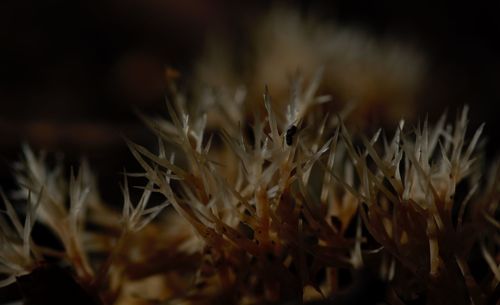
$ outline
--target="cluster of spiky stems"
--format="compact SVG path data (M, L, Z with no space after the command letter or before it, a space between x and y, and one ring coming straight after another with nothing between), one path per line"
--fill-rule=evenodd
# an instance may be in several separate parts
M100 200L86 165L65 184L61 170L50 170L29 150L25 150L25 162L18 168L17 177L26 208L24 225L5 195L6 217L0 217L1 233L0 270L4 275L2 285L7 285L42 266L48 257L56 257L58 265L67 266L82 289L104 304L153 304L162 303L223 304L250 304L298 302L323 299L334 303L363 301L363 291L346 292L341 289L352 284L342 273L354 276L361 270L369 270L384 287L378 301L396 305L417 300L432 304L484 304L495 301L499 294L500 268L499 202L500 198L499 165L490 166L490 174L484 175L484 161L476 148L483 127L467 138L467 109L458 117L454 126L446 124L445 116L432 128L426 121L408 133L400 123L391 141L380 130L369 139L362 135L351 135L340 117L323 115L328 98L315 96L316 80L303 92L297 87L286 110L274 109L268 90L264 95L264 107L255 109L255 116L251 119L230 115L232 100L217 101L221 110L216 121L202 113L207 104L197 104L190 113L180 94L167 104L170 120L143 118L158 137L159 149L155 152L128 140L130 150L145 171L124 176L144 179L143 193L137 205L132 203L126 178L123 186L124 204L121 214L105 206ZM61 239L63 251L55 251L35 244L29 235L36 220L47 226ZM163 198L161 203L149 203L156 192Z

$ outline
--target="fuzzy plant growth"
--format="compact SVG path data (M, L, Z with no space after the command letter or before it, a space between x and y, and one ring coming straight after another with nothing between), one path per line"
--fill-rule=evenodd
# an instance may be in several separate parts
M189 104L181 94L175 94L167 104L169 119L142 118L158 138L158 150L152 150L127 140L128 147L144 171L139 173L125 173L123 209L121 213L103 203L95 187L95 180L85 164L66 181L62 168L48 168L43 158L26 149L16 172L19 189L12 200L2 193L5 210L0 216L0 270L2 287L18 281L27 304L191 304L414 304L492 304L498 300L500 275L499 164L491 164L487 173L480 149L482 126L472 134L467 133L467 108L458 116L454 124L448 124L445 115L433 126L427 122L408 130L401 121L390 139L380 130L373 135L351 134L343 123L348 117L323 114L323 104L330 102L328 97L315 95L320 80L316 79L303 90L297 81L285 110L278 108L266 88L263 105L249 118L238 115L238 105L245 103L244 93L238 92L233 98L208 96ZM61 249L51 249L35 243L30 236L35 222L50 229L61 242ZM62 295L48 297L35 288L56 289L45 278L55 278L53 285L64 281L76 300ZM129 179L142 182L142 195L136 203L129 191ZM208 108L220 110L210 118L206 113Z

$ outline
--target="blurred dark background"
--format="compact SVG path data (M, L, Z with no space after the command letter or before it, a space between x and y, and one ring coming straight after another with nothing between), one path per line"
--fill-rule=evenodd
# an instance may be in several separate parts
M113 200L119 192L118 184L122 167L133 168L135 164L120 135L124 135L146 144L155 140L134 115L133 108L148 113L164 114L165 70L168 66L179 72L181 79L189 79L194 59L199 55L210 32L223 30L228 35L227 39L237 42L244 34L244 26L277 3L268 1L192 0L99 0L43 0L2 0L0 4L0 184L7 189L12 187L9 164L19 158L21 143L28 143L35 149L63 152L71 165L85 155L98 173L104 197ZM492 4L482 6L476 3L404 1L325 0L285 2L304 13L316 15L318 19L332 20L339 24L358 27L377 38L389 38L417 45L428 59L429 71L419 97L420 109L427 109L432 117L448 108L452 117L463 104L471 105L471 123L473 127L484 121L488 138L488 152L490 156L498 151L500 121L496 109L500 99L500 22L498 6Z

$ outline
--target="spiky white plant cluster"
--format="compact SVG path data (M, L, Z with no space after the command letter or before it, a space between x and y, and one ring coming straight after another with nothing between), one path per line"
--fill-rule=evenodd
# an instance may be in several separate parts
M32 249L31 231L35 221L36 204L34 207L29 207L26 213L26 217L24 223L22 222L10 201L2 190L1 194L4 202L7 218L0 214L0 273L6 275L5 279L0 280L0 287L6 286L15 282L16 276L20 276L28 273L34 268L37 254L36 250Z
M69 184L64 180L61 166L50 170L46 165L43 156L38 157L26 146L24 150L24 160L15 165L17 182L20 188L16 194L16 200L24 201L26 218L23 227L18 217L16 209L7 197L2 193L7 212L8 219L2 219L2 237L9 241L1 244L5 249L0 252L2 256L8 254L8 248L18 244L9 224L13 226L18 236L18 240L23 242L23 254L16 259L12 257L3 261L4 265L14 265L23 266L23 268L4 273L10 274L10 278L28 273L38 266L43 254L49 254L57 256L65 256L72 265L78 276L84 279L90 279L92 272L86 253L82 248L81 232L85 217L85 212L89 197L90 187L93 183L85 163L81 168L77 176L71 173ZM64 247L65 253L58 253L52 250L39 247L33 243L30 235L36 220L50 228L60 239ZM69 201L69 207L65 206Z
M342 230L359 215L367 232L363 237L359 227L346 253L338 249L339 256L322 266L334 269L347 262L351 268L361 268L367 255L378 253L382 258L379 268L383 278L390 282L410 274L415 280L402 281L402 286L416 290L409 294L426 294L433 302L480 303L493 295L498 286L499 268L495 258L498 252L498 185L495 181L499 168L494 165L490 179L482 175L481 153L477 149L483 125L469 138L467 131L467 107L452 125L447 123L444 115L433 128L427 122L409 132L404 129L404 122L400 123L392 140L388 141L379 130L370 140L362 135L351 135L339 120L318 120L311 112L311 106L327 99L313 99L316 82L307 89L294 95L284 118L280 119L275 114L267 90L263 98L267 116L253 121L250 142L243 131L222 131L222 136L233 155L220 165L210 159L210 140L203 146L205 117L188 117L181 104L176 110L170 105L169 112L173 123L149 123L160 138L160 153L156 155L136 144L129 144L133 153L146 170L145 176L155 184L155 191L164 194L180 214L187 218L209 247L244 250L247 255L259 257L268 250L278 257L283 249L301 240L289 232L300 233L305 222L319 239L313 250L302 243L303 251L322 261L322 246L344 244ZM470 270L471 258L478 245L489 271L475 279ZM335 290L333 278L320 284L314 283L308 275L299 274L304 287L311 283L323 295ZM176 165L166 159L167 141L179 148L184 159ZM242 221L257 233L252 240L243 239L235 229ZM285 209L295 210L298 206L300 210L294 232L283 214ZM287 128L296 123L300 131L291 145L286 144ZM234 270L225 283L212 284L237 290L233 285L239 276ZM396 283L391 301L410 298ZM361 244L373 237L382 248L369 250ZM459 184L467 192L457 200L455 195ZM341 219L340 231L330 220L332 216ZM239 169L234 180L227 168L235 166ZM484 237L474 232L473 227L491 233ZM448 297L457 289L466 292ZM281 266L289 267L289 261L284 259ZM487 285L481 282L492 276Z
M29 147L25 146L23 160L15 164L15 175L19 188L13 195L13 202L1 191L5 209L5 215L0 215L0 258L1 288L16 281L16 278L28 275L39 268L44 268L48 259L56 261L58 266L71 269L77 282L97 295L115 295L123 284L122 273L123 266L131 262L126 259L117 259L118 255L126 256L130 254L128 241L137 238L134 234L149 224L165 205L148 207L150 191L146 190L137 204L133 204L130 198L126 181L123 190L124 196L123 213L121 214L103 205L98 193L95 179L86 162L82 162L77 174L71 171L67 180L61 162L57 162L56 167L49 167L45 159L45 154L35 155ZM30 236L36 221L52 231L62 244L63 250L54 249L50 246L35 243ZM104 262L97 264L93 257L103 254L108 257ZM21 211L25 216L25 221L21 220L18 215ZM91 230L86 227L90 224L98 229ZM106 292L100 291L105 286Z
M206 115L190 116L186 113L182 98L174 100L173 104L167 104L171 121L144 119L159 137L160 150L156 154L137 144L129 142L130 149L145 171L144 175L152 185L150 189L164 195L180 215L186 218L195 229L211 259L204 268L212 271L207 275L199 272L193 281L208 288L207 292L194 286L180 299L196 300L201 297L213 300L226 297L234 303L238 298L250 303L302 298L303 289L310 285L319 293L335 289L334 279L326 283L317 281L315 277L321 269L362 264L359 251L352 251L352 245L361 243L346 240L342 234L356 211L357 202L351 194L339 190L340 185L330 178L330 172L322 170L322 159L327 158L326 167L332 169L339 135L330 126L339 119L322 118L319 124L313 121L319 116L310 109L327 101L326 97L315 97L320 77L303 91L297 89L287 109L279 111L285 116L277 117L267 88L264 94L265 115L256 115L248 135L242 126L239 130L221 130L218 135L207 135L204 129L207 119ZM213 136L220 136L225 146L211 147ZM332 215L341 219L341 226L335 226L329 219ZM289 134L289 128L296 125L300 131L296 134ZM243 286L243 276L250 277L253 283ZM165 153L173 148L179 158L174 164L174 155ZM303 242L307 238L318 239L310 244ZM304 265L306 256L310 256L310 265ZM221 153L225 159L212 160ZM276 270L273 277L266 268ZM319 181L319 194L315 185ZM222 287L214 292L213 287Z
M393 258L401 270L409 271L425 287L413 288L426 290L432 302L460 304L481 304L498 289L499 278L499 262L492 258L498 255L498 219L500 186L497 180L500 170L497 162L491 166L489 177L483 174L482 154L476 150L483 128L483 124L474 132L471 138L467 138L467 107L457 119L454 125L446 125L446 116L442 117L433 128L426 122L409 133L404 130L402 121L391 142L384 138L379 146L380 131L369 141L361 135L363 151L356 150L347 131L343 129L343 138L359 179L359 187L355 189L347 186L363 205L359 211L369 232ZM473 277L471 257L478 246L491 271L478 277ZM456 197L459 185L462 189L461 198ZM398 278L397 272L390 277Z
M470 135L467 131L467 108L463 111L454 124L448 124L444 116L434 125L427 123L409 130L401 122L390 141L380 129L369 139L362 134L350 134L343 122L349 119L343 115L325 115L322 110L329 97L316 95L320 78L319 74L307 87L298 81L293 84L289 102L274 102L268 89L264 92L262 107L256 107L253 117L240 116L233 106L247 103L241 90L231 98L208 95L198 103L188 103L182 95L176 93L167 105L169 120L141 117L158 137L157 151L127 140L128 147L143 169L141 173L125 173L123 209L116 211L105 206L97 193L95 180L85 165L66 179L62 167L49 168L42 157L25 148L24 161L17 165L16 175L20 188L13 203L4 195L5 214L0 216L0 269L2 285L6 285L46 264L49 257L70 268L76 282L98 298L101 304L180 304L254 304L319 300L338 302L342 286L350 283L340 274L346 270L353 277L359 270L373 270L387 286L380 300L392 304L401 304L425 296L428 304L482 304L493 301L499 290L500 272L498 259L500 244L499 224L500 168L495 162L489 175L484 175L484 161L480 151L482 126ZM36 221L50 229L62 243L64 251L56 251L37 244L30 237ZM129 179L141 180L142 197L134 204ZM214 117L204 111L216 106L218 124L207 127ZM488 267L478 272L472 269L481 264ZM359 293L353 293L349 302L356 302Z

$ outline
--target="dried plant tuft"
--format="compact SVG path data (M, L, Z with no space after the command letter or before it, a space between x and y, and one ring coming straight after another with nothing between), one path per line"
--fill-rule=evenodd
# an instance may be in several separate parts
M470 135L467 131L467 107L451 125L444 116L434 125L426 121L409 131L402 120L390 140L381 129L370 138L362 134L351 134L344 123L349 117L326 115L317 109L329 99L317 95L319 76L305 86L297 80L287 103L272 101L269 88L264 89L262 108L257 107L251 118L242 121L233 106L248 103L238 90L232 99L211 97L210 104L219 109L220 130L206 124L212 119L206 112L207 100L189 103L175 91L167 104L169 119L141 117L158 138L158 148L152 150L126 139L131 152L143 169L140 173L124 173L122 210L114 210L102 202L96 188L95 180L86 163L67 177L61 165L48 167L42 154L37 156L26 146L23 160L15 167L20 190L10 197L1 192L6 211L0 215L0 259L1 287L18 281L28 304L72 302L71 296L80 295L82 304L296 304L370 304L375 303L402 304L417 302L432 304L490 304L498 301L500 276L499 163L491 164L488 174L484 174L486 162L481 151L483 125ZM32 240L31 233L36 223L50 229L61 242L62 249L54 249ZM62 282L69 283L66 293L50 294ZM133 189L141 189L136 203ZM131 189L131 180L143 182ZM44 287L42 294L33 285ZM58 280L41 282L48 277Z

